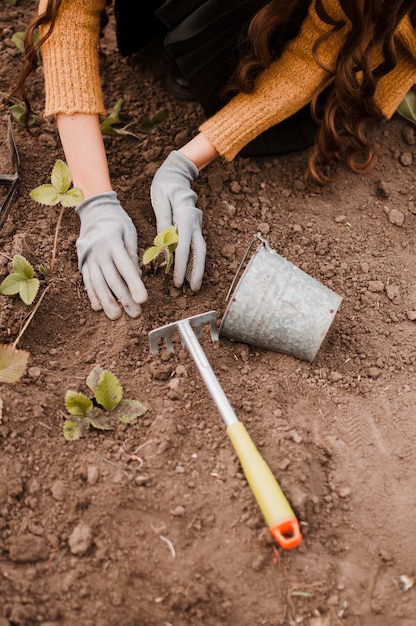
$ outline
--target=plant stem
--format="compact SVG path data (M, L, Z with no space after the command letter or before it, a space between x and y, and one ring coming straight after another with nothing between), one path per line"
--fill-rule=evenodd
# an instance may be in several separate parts
M30 323L35 314L39 307L46 293L50 287L52 283L49 283L46 287L42 293L24 325L12 345L13 348L16 348L17 345Z
M55 230L54 242L53 247L51 263L51 271L53 271L55 263L57 248L58 233L62 219L65 208L61 206L61 209L57 222Z

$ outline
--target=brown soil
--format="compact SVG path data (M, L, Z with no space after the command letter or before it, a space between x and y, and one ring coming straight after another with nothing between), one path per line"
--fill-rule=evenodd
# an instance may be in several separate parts
M414 626L416 611L416 553L414 549L415 509L416 367L415 132L399 117L377 128L374 136L386 151L371 174L361 177L339 168L335 182L320 196L306 192L301 181L307 154L213 164L196 180L208 249L205 279L199 295L173 289L171 275L144 270L149 299L139 320L123 317L114 323L91 309L78 274L75 247L79 218L68 209L60 232L57 265L42 305L18 345L31 353L28 371L16 385L2 385L0 500L0 625L87 626L220 626L337 626ZM225 297L244 250L259 230L281 254L344 298L327 338L313 363L224 339L213 344L205 332L200 342L230 401L280 483L300 520L304 542L292 551L276 548L244 477L221 420L189 353L176 342L173 356L164 348L158 357L150 354L148 332L162 325L215 308L219 320L226 309ZM165 156L192 136L203 115L197 104L172 100L165 88L166 61L158 45L129 60L118 58L111 28L104 43L103 78L108 109L122 96L125 121L148 117L165 107L168 120L140 137L108 137L106 142L114 187L138 228L141 249L151 246L155 231L148 190L154 173ZM30 189L48 181L53 164L63 156L53 121L40 120L29 137L15 122L13 127L21 160L21 188L1 233L1 279L10 271L12 255L20 252L36 266L50 261L58 210L40 207L29 198ZM127 395L147 404L148 413L130 426L119 425L111 432L92 431L76 443L63 440L64 394L70 388L88 393L85 378L96 363L116 373ZM24 29L35 2L2 3L0 9L1 91L6 91L21 65L21 56L10 40L12 33ZM13 343L29 311L18 297L1 297L1 343ZM31 90L35 110L43 110L42 72L39 68ZM1 106L4 131L7 106Z

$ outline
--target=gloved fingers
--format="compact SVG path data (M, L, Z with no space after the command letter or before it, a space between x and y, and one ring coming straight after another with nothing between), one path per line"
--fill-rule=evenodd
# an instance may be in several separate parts
M109 275L116 290L114 290L112 285L109 283L118 299L122 301L120 295L122 292L120 287L126 287L129 297L133 301L139 304L144 303L147 299L147 291L141 279L141 271L137 262L133 262L127 251L124 247L119 247L113 251L114 257L114 263L118 271L118 274L112 264L106 271L106 278L109 269L110 271ZM113 274L110 267L115 270ZM123 298L125 293L123 289ZM120 276L122 280L120 281Z
M95 291L91 282L90 276L87 264L84 264L81 269L84 285L93 310L98 311L102 310L102 305Z
M108 318L112 320L118 319L122 313L122 309L117 303L112 293L108 288L104 278L98 266L93 266L92 270L86 263L82 268L82 273L85 287L92 306L93 310L98 311L103 310Z
M191 252L185 276L189 283L191 290L195 292L200 290L204 274L206 253L206 243L200 230L194 232L191 244Z
M138 254L138 250L137 233L135 227L131 228L125 229L123 236L124 245L128 255L133 263L138 266L139 259Z
M191 239L192 235L189 228L181 229L179 227L178 234L178 244L175 251L174 268L174 285L178 288L182 287L185 277L189 258L191 250Z
M150 192L151 203L155 214L157 231L158 233L172 225L173 221L172 216L172 210L170 201L165 192L161 188L157 182L153 181Z
M116 266L111 261L102 266L101 270L103 274L107 287L116 298L129 316L134 318L140 316L142 309L139 303L134 301L128 287L123 278L117 270Z

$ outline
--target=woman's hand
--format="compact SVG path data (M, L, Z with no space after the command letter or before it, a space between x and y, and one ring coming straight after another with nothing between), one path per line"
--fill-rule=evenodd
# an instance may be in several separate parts
M173 224L178 230L178 244L175 252L174 283L177 288L181 287L186 277L193 291L198 291L201 285L204 271L206 246L201 230L202 224L202 211L196 207L197 195L191 188L191 184L198 175L198 170L192 161L177 151L172 151L156 173L151 186L151 201L156 217L158 233Z
M174 276L174 285L180 289L186 277L192 290L196 292L201 288L205 264L206 244L202 234L202 211L196 207L197 197L191 186L202 168L217 156L215 149L202 135L199 135L179 151L172 151L155 174L150 191L152 205L155 213L158 233L173 224L178 230L178 243L175 253Z
M141 271L139 267L136 229L132 221L122 207L114 190L94 195L83 201L76 209L81 221L80 234L76 244L79 266L93 310L103 310L110 319L117 319L122 312L119 302L129 316L135 318L141 314L141 304L147 300L147 291L141 279Z

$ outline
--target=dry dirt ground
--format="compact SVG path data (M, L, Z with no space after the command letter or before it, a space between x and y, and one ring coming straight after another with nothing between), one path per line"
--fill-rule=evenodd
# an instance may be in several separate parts
M149 299L139 320L123 317L114 322L91 310L78 273L75 246L79 218L69 209L60 231L57 263L48 292L18 346L30 352L28 371L16 385L2 385L0 492L0 626L237 626L414 626L416 622L416 567L415 532L416 495L415 418L416 384L415 132L399 117L376 129L375 137L386 151L372 173L362 178L339 168L335 182L320 196L306 192L301 181L307 154L211 164L196 182L208 248L205 281L199 295L173 290L171 276L144 269ZM221 420L189 353L175 341L175 353L150 354L148 332L159 326L215 308L220 321L226 307L225 296L244 251L255 233L260 230L278 252L344 298L328 336L313 363L224 339L213 344L205 332L200 342L230 401L280 483L300 520L304 542L292 551L273 546L264 521L244 477ZM166 108L168 120L139 137L107 137L106 142L114 186L138 228L141 249L151 245L155 232L148 191L153 174L166 155L192 136L203 115L196 103L174 101L165 90L166 61L158 45L129 60L118 58L111 29L104 42L103 77L108 110L121 98L123 119L136 122ZM48 181L53 164L63 156L53 121L39 120L29 137L14 121L13 126L21 161L21 185L1 235L1 279L11 270L11 256L20 252L36 266L50 261L58 210L41 207L29 198L31 188ZM90 431L81 441L64 441L65 391L74 389L89 393L84 380L96 364L115 372L128 396L145 402L149 411L132 425L119 425L111 432ZM1 91L6 92L21 64L21 55L10 40L13 33L23 29L36 3L19 1L15 7L3 0L0 6ZM29 311L18 297L1 296L1 342L13 343ZM30 88L35 111L42 112L43 86L40 68ZM3 167L7 108L1 105Z

